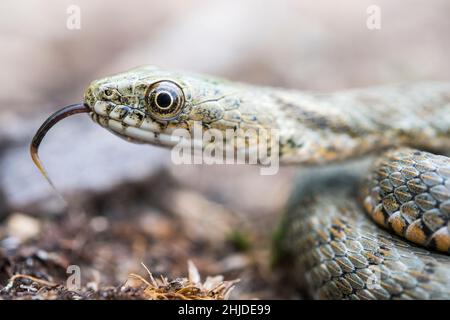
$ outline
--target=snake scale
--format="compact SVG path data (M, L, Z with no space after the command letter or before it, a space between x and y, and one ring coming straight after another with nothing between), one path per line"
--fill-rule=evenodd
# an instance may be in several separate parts
M311 167L310 174L300 178L288 204L278 234L276 247L279 255L291 262L291 271L301 289L316 299L450 299L450 159L442 154L450 150L450 83L428 82L392 85L326 93L310 92L249 85L203 75L163 70L152 66L144 66L92 82L85 92L84 103L66 107L49 118L38 131L31 144L31 152L35 162L45 175L37 154L38 146L46 132L60 119L75 113L88 113L94 121L117 135L130 141L169 147L175 145L170 135L180 127L192 135L194 123L200 121L204 130L213 129L223 132L230 129L278 130L277 151L280 164L295 164ZM362 179L356 170L341 170L327 176L318 174L316 169L367 155L378 155L367 178Z

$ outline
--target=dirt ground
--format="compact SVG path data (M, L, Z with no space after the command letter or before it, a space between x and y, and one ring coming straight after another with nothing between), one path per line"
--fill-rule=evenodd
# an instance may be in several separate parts
M94 2L86 0L62 1L26 1L6 0L0 4L0 147L0 299L160 299L165 298L300 299L305 297L293 288L283 272L271 266L271 240L290 192L297 168L283 167L276 176L261 176L257 168L249 166L173 165L168 150L128 143L110 134L85 117L75 116L60 123L48 134L40 150L41 158L64 201L58 197L32 163L29 153L29 143L40 124L58 108L81 100L86 86L94 79L145 64L205 73L251 83L309 90L331 91L346 88L409 81L436 80L449 81L450 21L448 17L450 2L443 0L408 0L394 1L345 0L337 4L327 0L235 1L159 1L129 0L125 5L123 1ZM381 29L371 30L366 25L369 5L378 5L381 11ZM79 29L67 28L68 10L72 4L80 9L81 24ZM73 279L79 270L80 283Z
M152 178L138 183L124 184L107 192L84 198L67 198L68 203L76 205L57 217L45 218L17 213L10 214L0 228L1 244L0 267L1 297L5 299L15 298L34 299L100 299L193 298L223 298L228 297L241 299L268 298L286 298L294 294L282 285L270 265L270 224L275 224L274 217L266 217L256 227L249 218L232 211L177 182L168 172L164 171ZM72 265L79 267L81 278L81 287L69 290L71 285ZM150 273L157 281L157 286L152 283ZM140 275L144 280L134 277L133 273ZM199 275L194 269L202 270Z

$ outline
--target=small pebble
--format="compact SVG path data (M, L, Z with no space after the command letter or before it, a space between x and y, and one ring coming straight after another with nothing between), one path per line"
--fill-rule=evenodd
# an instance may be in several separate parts
M35 238L41 231L41 224L39 220L33 217L26 215L22 213L13 213L8 217L6 224L6 228L7 232L10 237L14 237L18 239L23 242L30 239Z

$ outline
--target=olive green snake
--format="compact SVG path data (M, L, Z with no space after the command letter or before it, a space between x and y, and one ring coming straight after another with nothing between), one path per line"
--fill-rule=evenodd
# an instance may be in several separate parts
M293 192L278 233L276 245L277 255L288 261L298 286L313 298L322 299L450 299L450 159L442 154L450 151L450 83L430 82L410 83L322 93L255 86L197 74L164 70L153 66L144 66L92 82L86 90L83 103L64 108L49 118L38 131L31 145L32 158L45 175L37 154L38 146L46 132L60 119L75 113L88 113L95 122L117 135L130 141L168 147L173 147L175 143L171 137L175 130L182 129L192 136L194 124L200 122L202 130L231 131L248 130L276 130L278 139L275 149L268 144L269 153L276 154L281 164L297 164L311 169L311 174L299 179L298 185ZM368 178L360 180L360 175L348 170L325 176L315 174L330 165L369 155L377 155Z

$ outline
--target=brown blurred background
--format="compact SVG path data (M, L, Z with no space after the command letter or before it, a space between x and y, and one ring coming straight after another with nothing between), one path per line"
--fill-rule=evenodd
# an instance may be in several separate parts
M61 212L63 207L52 190L33 165L28 153L28 145L35 131L48 115L63 106L80 101L85 87L94 79L144 64L202 72L251 83L314 90L338 90L343 88L419 80L450 80L450 18L450 2L445 0L369 0L326 1L322 0L176 1L150 1L138 0L118 1L4 0L0 4L0 191L2 196L0 210L4 216L20 211L30 215ZM271 216L273 225L289 193L295 168L283 168L277 176L260 176L258 168L243 166L172 166L168 152L151 146L139 146L124 142L94 124L85 116L77 116L64 121L51 131L41 147L41 158L59 190L68 195L91 196L98 193L104 196L121 191L127 183L143 183L163 171L185 189L194 192L244 216ZM369 30L366 25L369 5L377 5L381 10L381 30ZM81 29L69 30L66 25L69 5L77 5L81 11Z

